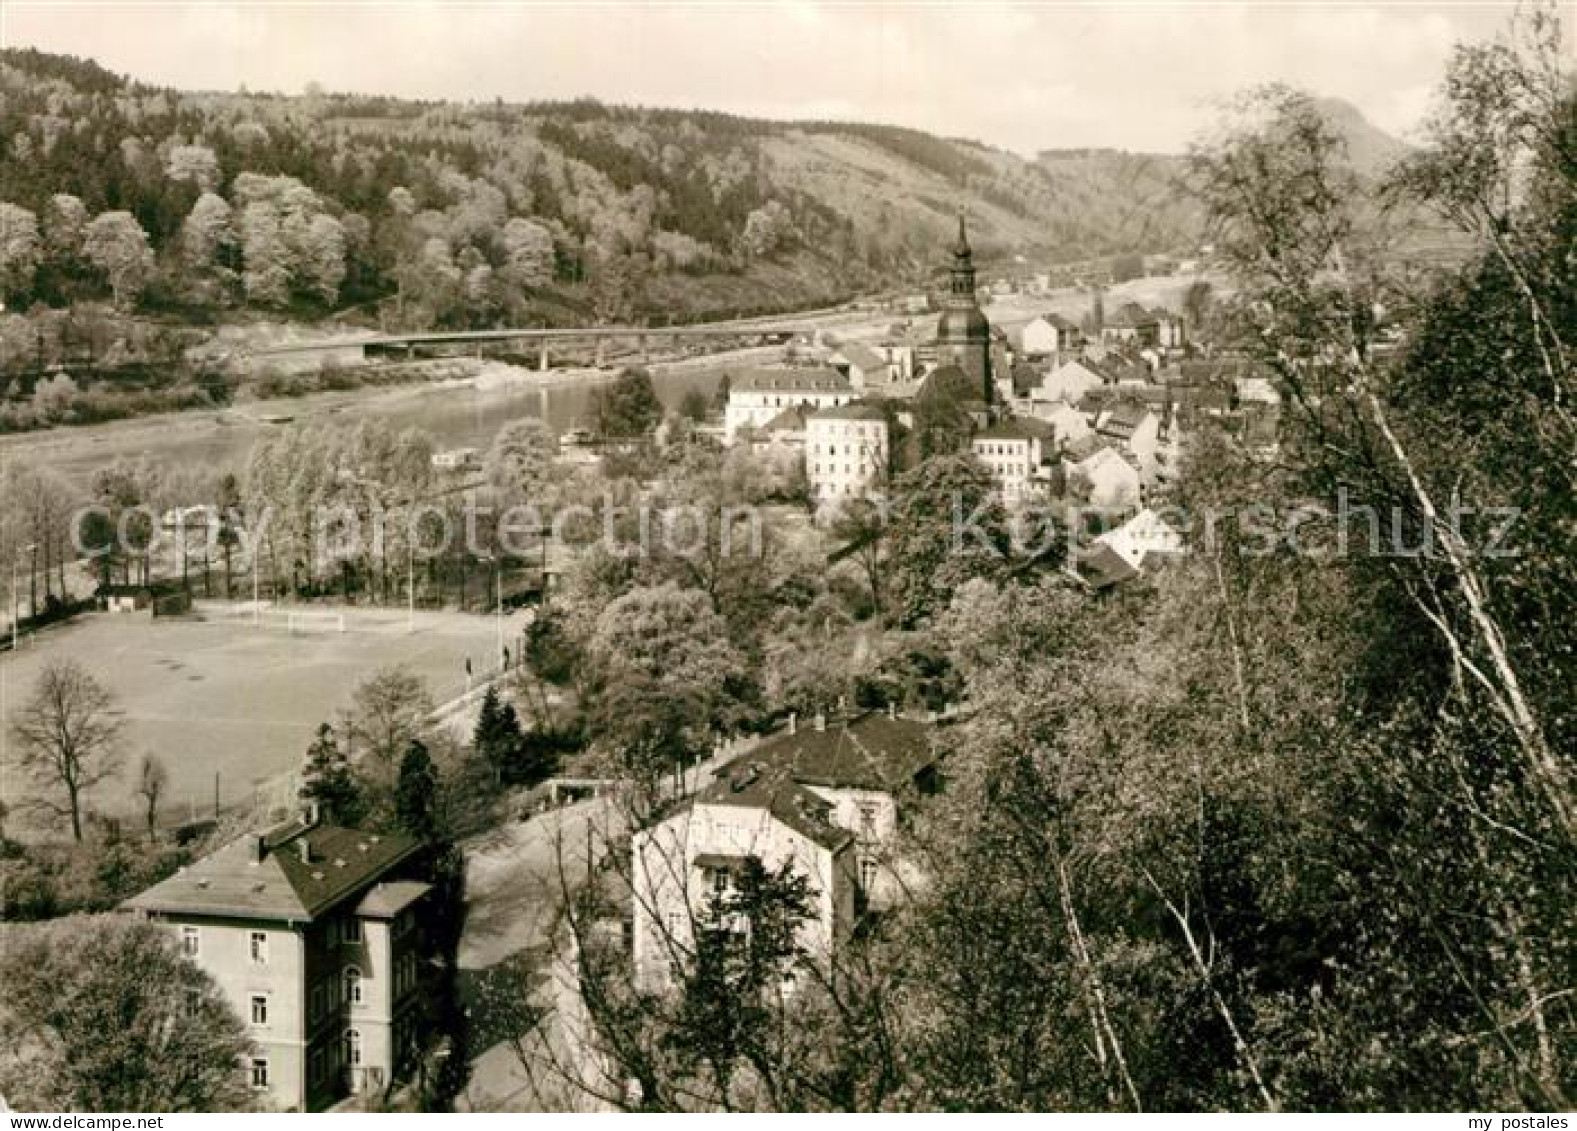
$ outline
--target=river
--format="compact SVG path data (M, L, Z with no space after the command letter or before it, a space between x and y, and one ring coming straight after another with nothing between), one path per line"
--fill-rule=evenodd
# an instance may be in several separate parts
M242 403L224 410L186 412L0 437L0 460L17 460L49 469L84 487L96 471L119 460L143 457L177 466L200 466L219 471L241 471L255 442L286 419L296 422L379 420L394 428L419 427L431 434L438 448L487 447L503 424L519 417L538 417L559 434L586 422L592 394L612 376L592 371L535 373L520 368L513 379L484 388L467 382L372 388ZM725 372L767 363L781 351L775 348L743 351L651 367L655 389L666 407L674 408L691 389L713 394ZM489 365L494 374L506 367Z

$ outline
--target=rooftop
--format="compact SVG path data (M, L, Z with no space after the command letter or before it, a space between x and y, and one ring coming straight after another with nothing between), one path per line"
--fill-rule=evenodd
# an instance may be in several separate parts
M316 918L351 896L361 893L421 847L420 842L403 834L371 833L337 826L315 825L298 820L233 841L124 903L127 909L175 914L305 922Z
M731 380L730 391L782 391L801 392L808 391L849 392L853 390L847 377L832 368L819 367L790 367L754 370L737 375Z
M765 808L785 824L834 852L853 838L851 833L830 823L830 809L826 801L806 787L896 792L937 760L932 741L935 726L878 712L870 712L844 720L817 725L795 725L720 768L714 781L696 796L697 803Z
M1024 441L1053 439L1054 429L1051 424L1033 417L1017 416L1004 419L975 434L974 440L1015 440Z

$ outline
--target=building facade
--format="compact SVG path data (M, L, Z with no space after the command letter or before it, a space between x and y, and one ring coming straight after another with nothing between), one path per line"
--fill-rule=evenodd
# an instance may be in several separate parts
M996 423L972 437L971 445L974 456L991 474L1005 506L1012 507L1035 498L1043 497L1049 491L1054 463L1054 431L1052 426L1034 417L1015 417Z
M752 856L770 871L788 864L809 883L814 914L799 927L799 943L813 962L828 963L864 913L892 907L916 878L900 853L901 809L915 797L937 788L936 726L871 711L837 723L821 719L803 727L791 721L788 729L721 768L712 782L678 812L632 835L633 958L637 983L648 990L666 988L693 957L697 926L706 922L710 904Z
M124 906L168 927L189 959L210 974L247 1029L255 1050L240 1068L263 1108L320 1111L350 1094L379 1092L402 1077L420 1046L418 1022L426 943L417 918L431 886L412 877L421 844L404 835L371 833L320 824L306 817L227 845L128 901Z
M889 431L886 415L873 405L850 404L816 411L805 417L805 449L806 473L813 497L819 502L828 503L873 496L885 487L889 456Z
M732 379L724 418L724 443L733 444L741 428L758 429L772 421L787 408L801 408L810 411L847 404L855 398L855 392L848 378L834 369L825 367L786 368L747 372Z

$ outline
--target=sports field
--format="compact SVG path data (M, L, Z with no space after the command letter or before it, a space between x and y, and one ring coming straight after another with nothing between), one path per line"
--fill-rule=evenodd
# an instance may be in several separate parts
M211 812L217 773L222 804L245 800L260 786L297 767L315 727L347 704L356 685L379 666L402 663L426 680L435 702L442 703L465 691L467 657L479 677L494 664L496 631L492 616L418 611L410 633L404 611L344 609L345 632L335 631L333 616L290 634L278 616L267 627L254 627L245 617L220 619L212 608L203 619L153 619L146 613L95 613L37 635L16 654L0 655L0 797L13 807L26 791L13 769L9 719L31 692L39 670L52 661L74 659L112 692L124 717L122 782L95 790L89 808L105 814L126 815L139 811L132 780L143 751L158 752L170 772L169 818ZM519 613L504 620L505 643L513 650L525 623Z

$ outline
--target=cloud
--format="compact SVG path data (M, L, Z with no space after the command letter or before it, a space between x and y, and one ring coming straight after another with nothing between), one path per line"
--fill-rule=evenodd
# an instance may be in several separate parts
M310 80L332 89L428 98L532 100L594 95L606 101L702 107L783 117L841 117L888 122L979 139L1028 153L1041 148L1100 145L1175 152L1205 123L1212 102L1248 84L1280 79L1352 102L1384 128L1400 133L1417 121L1456 38L1484 36L1505 17L1503 5L1410 4L1228 5L1194 3L945 5L783 3L734 7L686 5L150 5L80 4L64 7L7 0L3 32L8 43L89 56L114 70L182 88L299 90Z

